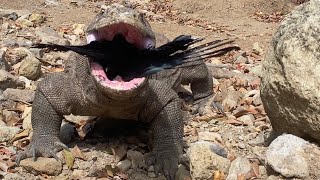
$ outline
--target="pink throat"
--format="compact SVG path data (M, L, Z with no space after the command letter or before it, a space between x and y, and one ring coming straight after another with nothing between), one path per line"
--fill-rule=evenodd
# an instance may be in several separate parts
M115 80L109 80L102 66L97 63L91 62L91 72L92 74L99 83L105 87L108 87L112 89L119 90L129 90L137 88L140 84L142 84L145 79L144 77L142 78L135 78L129 81L124 81L121 76L115 76L117 77L113 79Z

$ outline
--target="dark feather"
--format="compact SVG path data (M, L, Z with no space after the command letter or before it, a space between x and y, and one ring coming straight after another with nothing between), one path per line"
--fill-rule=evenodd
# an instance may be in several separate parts
M229 40L217 40L190 48L190 46L203 40L203 38L192 38L191 36L183 35L179 36L172 41L159 47L142 50L127 42L122 35L118 35L111 41L104 40L100 41L94 41L86 45L80 46L65 46L53 44L37 44L32 47L39 48L46 48L57 51L66 51L70 50L82 55L89 57L94 61L98 63L108 70L108 75L111 79L117 75L121 76L126 80L136 77L143 77L148 76L163 70L178 67L192 66L192 62L197 61L201 61L207 58L220 56L233 50L239 50L239 46L232 45L233 41Z

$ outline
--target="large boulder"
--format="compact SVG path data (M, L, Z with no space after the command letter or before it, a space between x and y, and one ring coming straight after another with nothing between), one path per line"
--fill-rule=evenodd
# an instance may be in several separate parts
M293 11L283 20L273 38L270 50L266 55L263 65L261 92L261 96L264 106L273 128L276 132L280 133L284 132L293 134L304 137L320 140L320 42L320 0L312 0L299 6Z

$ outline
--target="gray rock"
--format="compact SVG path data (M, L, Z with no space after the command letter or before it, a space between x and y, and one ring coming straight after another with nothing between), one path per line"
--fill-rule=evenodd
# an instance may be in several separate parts
M265 142L264 133L262 132L260 132L256 138L249 141L248 143L253 146L263 146Z
M25 28L29 27L33 27L34 25L34 23L27 19L21 18L20 18L16 20L17 24L18 24L22 27Z
M226 179L227 180L236 180L238 175L241 174L245 174L251 171L251 165L249 161L246 157L239 157L235 159L231 164L228 175Z
M40 59L43 58L44 54L44 49L34 48L30 48L29 51L35 55L35 57Z
M127 158L131 161L132 167L133 168L135 169L136 168L146 167L144 159L144 155L138 151L129 150L127 153Z
M17 173L9 173L5 175L4 180L25 180L26 178Z
M31 80L36 80L41 74L41 62L33 56L28 56L22 61L21 62L19 70L19 75L23 76Z
M311 144L304 140L298 137L288 134L282 135L277 138L271 143L266 152L266 160L273 170L288 178L305 178L309 176L309 172L308 163L307 157L312 155L310 154L305 154L305 149L310 147ZM313 163L318 163L316 162L310 162ZM318 172L320 171L318 168Z
M0 128L0 143L5 142L11 140L14 136L14 135L20 131L20 128L16 127L12 127L4 126Z
M189 172L186 167L184 165L180 165L175 175L175 180L191 180L190 170Z
M273 129L279 133L290 133L302 137L311 137L320 141L320 135L319 131L320 127L320 105L320 66L319 62L320 56L320 36L316 36L320 33L320 0L312 0L299 6L293 11L283 20L275 34L272 41L272 45L263 62L263 72L261 84L261 97L266 112L271 122Z
M44 22L45 21L45 17L43 15L39 14L31 14L29 17L29 21L30 21L36 24L40 24Z
M248 58L246 54L246 52L242 52L244 53L239 54L236 58L234 62L234 63L243 64L247 63L248 62Z
M64 142L62 143L67 144L71 142L74 137L75 129L74 130L74 125L70 124L72 123L67 122L63 122L60 129L60 138L61 142Z
M19 81L18 78L14 76L8 72L3 70L0 70L0 90L4 90L8 88L11 88L24 87L24 82Z
M249 126L253 126L253 122L255 119L255 117L251 114L246 114L248 115L244 115L238 118L238 120L242 121L243 122Z
M49 27L42 27L40 28L36 28L36 29L35 33L37 37L41 40L41 43L48 43L64 45L68 45L70 44L69 41L63 38L53 29Z
M9 99L17 101L28 102L28 103L32 103L35 95L35 91L31 90L23 90L19 89L7 88L3 93L6 98Z
M32 111L32 107L30 106L26 107L25 107L24 111L21 117L22 121L23 119L23 123L22 125L23 129L32 129L31 115Z
M191 144L189 149L188 151L188 155L190 159L190 170L192 178L193 179L198 180L207 179L211 179L213 178L213 174L215 170L220 170L224 172L225 173L227 173L230 165L230 160L229 160L218 155L211 150L211 145L212 147L213 143L203 141L199 141Z
M116 166L119 168L120 172L125 172L130 169L131 165L132 165L130 160L126 159L125 160L118 162Z
M9 61L11 65L14 65L20 62L28 56L32 56L32 53L27 49L23 47L18 47L20 48L16 48L12 50L8 57L8 63Z
M263 54L263 50L260 46L258 42L256 42L253 44L252 51L252 52L258 55L259 55Z
M0 70L9 70L10 68L10 67L5 57L5 53L6 55L5 51L0 49Z
M37 161L33 161L33 159L31 158L25 159L20 162L20 166L27 170L29 172L36 175L42 174L53 175L59 175L62 171L62 163L53 158L47 158L39 157L38 156Z
M226 97L222 100L222 104L225 109L224 109L225 111L229 109L232 109L236 107L238 102L239 102L240 98L242 95L242 93L238 91L233 90L229 90L231 91L228 91Z
M222 142L222 138L220 134L215 132L199 132L198 135L199 142L201 140L205 141L218 142Z

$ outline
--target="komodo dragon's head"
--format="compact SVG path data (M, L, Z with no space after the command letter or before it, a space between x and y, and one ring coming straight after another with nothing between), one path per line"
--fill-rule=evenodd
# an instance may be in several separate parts
M152 30L150 24L146 20L143 15L135 10L128 8L118 4L112 4L106 8L104 12L99 13L89 25L87 29L87 43L90 43L91 41L108 40L112 40L115 36L120 34L130 43L141 49L151 48L155 46L155 36ZM92 74L99 83L105 88L114 91L136 91L140 87L144 85L146 81L146 78L136 78L126 81L124 81L122 77L118 75L114 78L108 78L108 70L104 69L100 64L91 62L91 70Z

